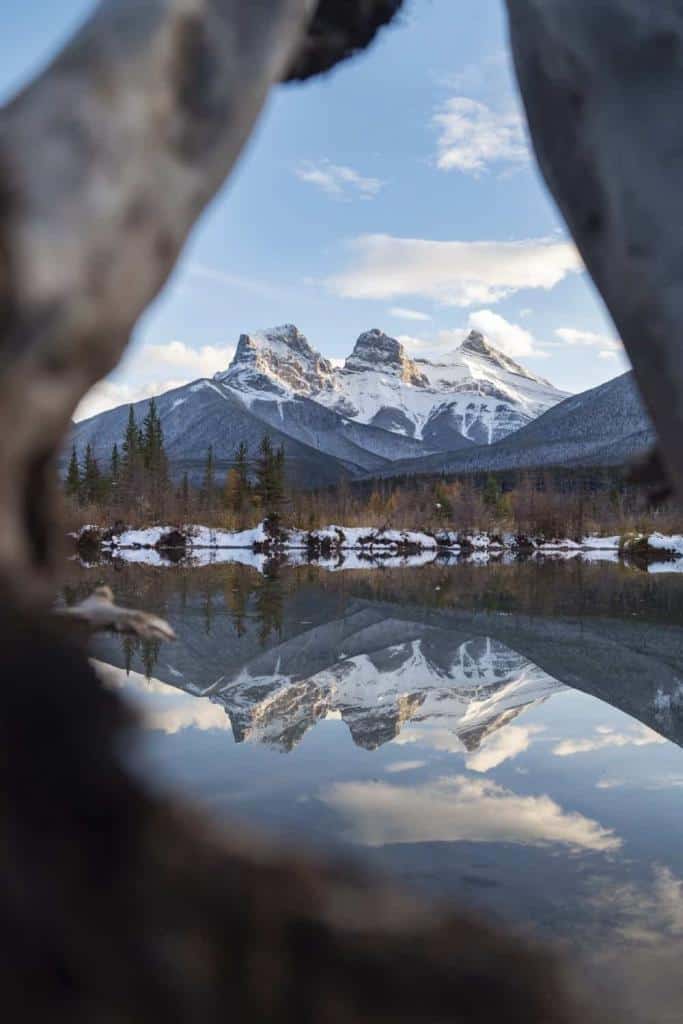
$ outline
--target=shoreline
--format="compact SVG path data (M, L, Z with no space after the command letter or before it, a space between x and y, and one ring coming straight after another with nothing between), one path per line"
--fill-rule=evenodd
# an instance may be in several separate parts
M675 534L587 535L578 540L560 537L528 537L524 535L456 532L444 530L435 532L332 526L317 530L275 529L266 521L256 527L242 531L230 531L193 524L180 526L160 525L137 530L101 528L87 525L70 535L76 545L77 555L89 563L93 556L157 565L191 565L224 562L238 562L262 568L267 562L320 565L329 568L363 568L467 562L471 564L551 558L567 560L577 558L587 562L637 562L653 571L683 571L683 536Z

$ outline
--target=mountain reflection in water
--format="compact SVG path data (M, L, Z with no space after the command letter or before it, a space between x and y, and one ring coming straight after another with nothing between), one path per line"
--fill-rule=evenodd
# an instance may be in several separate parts
M342 848L427 893L501 918L573 952L597 988L616 977L636 1021L677 1021L683 990L678 963L683 952L683 683L683 581L680 576L649 577L623 566L566 565L466 567L328 575L304 566L267 579L240 565L157 571L139 566L76 572L66 597L74 601L100 581L112 585L118 598L164 614L179 635L177 644L160 647L104 638L95 653L107 678L141 708L147 725L140 759L150 777L175 786L229 821L242 819L268 829L277 839Z

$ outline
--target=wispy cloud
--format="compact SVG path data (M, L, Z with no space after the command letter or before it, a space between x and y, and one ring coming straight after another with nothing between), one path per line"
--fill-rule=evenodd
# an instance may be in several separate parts
M521 166L529 161L529 151L521 113L515 110L500 112L480 101L463 96L454 96L444 102L432 119L438 132L437 149L437 167L444 171L456 171L477 176L495 166L508 167Z
M389 310L389 312L392 317L413 321L432 321L432 316L426 313L401 307L394 307Z
M243 275L198 263L191 263L185 268L185 272L192 278L219 285L223 288L232 288L269 298L280 299L291 294L289 290L260 280L252 276Z
M105 380L98 383L86 394L80 403L74 415L76 421L84 420L124 404L133 404L138 401L156 396L180 386L188 381L181 379L165 379L136 384L120 383L115 381Z
M484 773L494 768L528 750L534 735L544 730L542 726L530 726L524 727L513 725L508 725L485 739L479 749L467 756L466 763L469 770Z
M354 169L347 166L334 164L328 160L317 162L308 161L299 165L295 170L295 174L301 181L316 186L332 199L343 201L347 201L353 198L368 200L375 198L386 183L377 178L364 176Z
M512 357L539 355L545 354L538 348L536 340L531 332L522 327L507 320L488 308L472 313L469 318L469 327L484 334L495 347Z
M570 739L564 740L552 749L556 756L564 757L584 753L594 752L612 747L643 746L654 744L662 744L667 742L662 736L645 726L641 725L629 732L618 732L609 727L598 727L593 735L588 737L574 740Z
M548 357L549 353L540 348L533 334L518 324L513 323L491 310L483 309L469 314L466 325L462 327L440 330L433 338L420 338L409 335L403 335L398 338L408 349L416 349L425 353L430 352L437 356L444 351L458 347L472 330L480 331L495 348L512 358L525 357Z
M358 237L349 243L350 259L348 268L327 280L329 287L344 298L389 300L409 297L434 301L442 305L461 307L493 304L523 289L552 289L568 275L582 270L581 260L573 244L552 238L540 238L515 241L438 241L371 234Z
M101 381L84 397L75 414L75 420L81 420L124 404L129 404L161 394L199 377L208 377L227 368L234 355L234 346L205 346L195 349L178 340L164 344L149 344L133 351L125 364L126 378L136 383L123 383L111 380ZM150 380L150 372L155 375Z
M599 358L606 360L618 359L621 355L625 360L625 352L622 342L617 338L604 334L572 328L563 327L558 329L554 332L565 344L573 346L597 348Z
M382 782L375 783L355 782L334 784L321 798L348 820L355 841L366 845L375 846L393 843L474 841L522 843L528 845L562 844L571 848L606 852L620 849L621 841L614 831L579 813L566 811L547 795L521 796L487 779L458 776L438 779L423 785L404 787Z

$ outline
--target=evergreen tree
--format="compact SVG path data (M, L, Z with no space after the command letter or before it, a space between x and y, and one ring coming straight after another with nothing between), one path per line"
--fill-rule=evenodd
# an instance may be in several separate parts
M118 446L115 442L111 451L110 463L110 477L113 485L118 484L120 476L120 458Z
M129 414L122 447L123 455L121 460L119 493L121 502L124 506L129 507L139 500L143 489L143 472L140 443L140 436L132 404L129 408Z
M208 446L203 478L200 495L200 502L202 509L209 511L214 507L215 501L215 466L213 450L213 445Z
M191 499L189 480L187 472L185 472L182 477L181 484L178 490L177 495L180 505L183 518L187 519L189 515Z
M282 446L275 452L269 435L264 435L259 447L257 462L257 471L256 492L262 512L266 518L277 520L280 516L284 500L284 486L285 454Z
M67 495L75 501L80 501L81 495L81 476L76 447L74 443L72 450L71 457L69 463L65 485L65 491Z
M97 461L93 453L91 445L87 443L85 454L83 471L82 486L83 498L86 504L95 504L99 502L102 496L102 479Z
M156 514L160 515L169 484L167 459L165 453L163 431L155 398L151 398L141 431L141 456L145 471L146 490L151 500Z
M239 478L241 488L246 495L249 490L248 446L243 440L237 447L235 459L235 469Z
M225 503L227 508L234 513L240 524L247 511L250 494L250 488L248 468L248 449L245 443L241 442L236 450L234 465L227 474L224 487Z
M482 499L484 506L492 512L496 512L502 495L502 490L499 482L494 476L490 475L487 479L484 489Z
M129 409L128 421L125 433L123 445L123 466L125 470L129 470L137 456L139 447L138 443L139 435L133 406L131 405Z

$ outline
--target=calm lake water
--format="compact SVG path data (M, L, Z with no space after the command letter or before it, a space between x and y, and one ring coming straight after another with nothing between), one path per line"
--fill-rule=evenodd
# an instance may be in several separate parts
M96 658L119 669L108 677L146 716L141 760L149 777L182 792L218 818L259 826L280 841L334 848L429 894L505 921L583 962L593 985L618 983L636 1020L661 1022L681 1019L683 922L683 576L577 561L511 565L467 565L332 573L311 567L282 568L268 576L242 565L163 568L133 565L74 568L65 599L75 601L103 581L112 586L119 601L164 614L179 635L175 645L136 644L113 637L97 641Z

